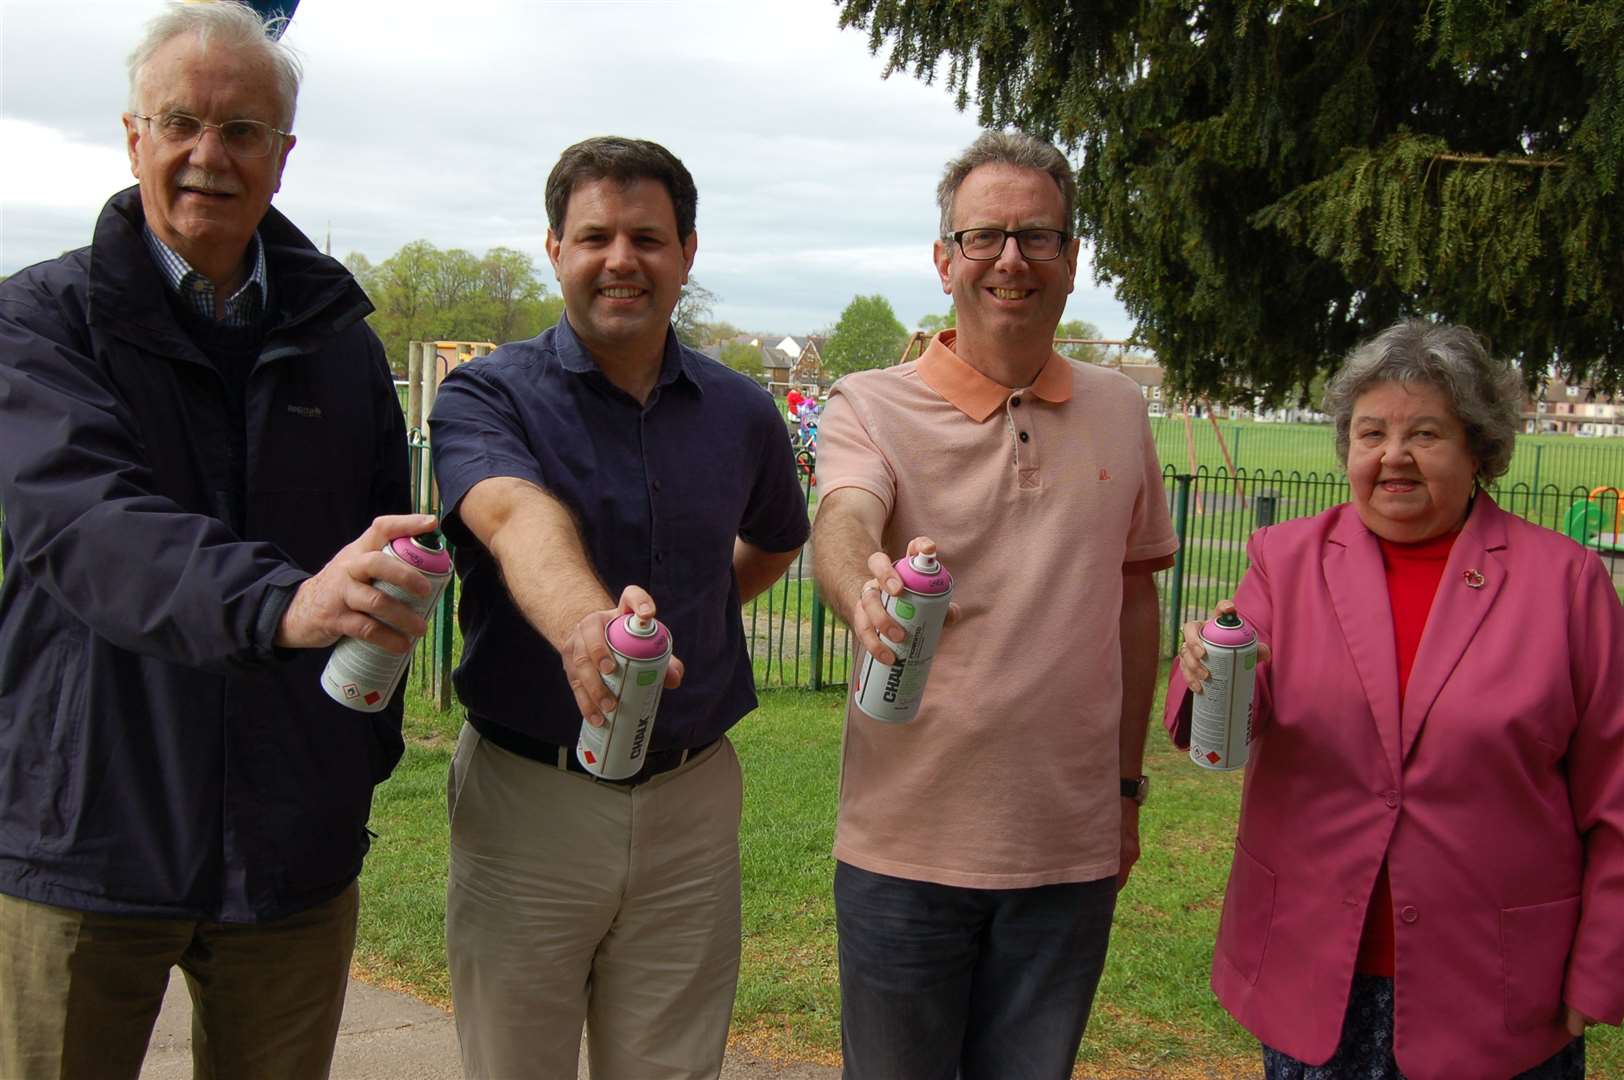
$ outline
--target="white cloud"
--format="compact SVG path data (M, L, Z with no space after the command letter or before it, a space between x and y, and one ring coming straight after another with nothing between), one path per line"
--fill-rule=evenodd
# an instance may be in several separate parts
M947 308L928 255L936 224L933 189L943 163L975 138L975 118L956 112L946 91L899 74L882 81L883 58L868 55L866 35L837 28L838 8L825 0L690 0L686 2L532 2L517 0L302 0L287 37L306 62L293 150L277 205L320 244L330 227L335 254L359 251L379 261L413 239L481 251L499 243L526 251L544 267L542 185L560 150L583 137L614 132L659 140L686 161L700 187L698 279L723 297L716 315L760 331L802 332L833 323L854 294L883 293L906 323ZM127 93L124 59L160 0L0 0L5 6L0 58L0 127L9 165L0 178L0 274L83 243L105 197L129 182L118 121ZM1129 328L1119 305L1080 269L1071 307L1113 334Z
M134 183L126 153L120 147L79 142L63 132L31 121L0 116L0 144L6 147L7 168L0 169L0 204L9 215L36 209L79 209L102 204L111 192Z

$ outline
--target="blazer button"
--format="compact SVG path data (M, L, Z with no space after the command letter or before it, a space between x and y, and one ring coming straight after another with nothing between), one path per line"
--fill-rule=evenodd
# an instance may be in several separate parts
M1414 924L1419 920L1420 914L1417 908L1412 905L1407 905L1400 911L1400 918L1407 924Z
M1399 797L1397 792L1393 790L1389 790L1384 793L1384 798L1386 805L1390 808L1396 808L1399 804Z

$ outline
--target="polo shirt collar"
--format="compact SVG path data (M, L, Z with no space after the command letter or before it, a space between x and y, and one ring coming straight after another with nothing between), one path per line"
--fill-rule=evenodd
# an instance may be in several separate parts
M957 331L950 329L939 332L915 366L921 379L935 392L975 422L982 423L1001 409L1014 391L1020 389L1047 402L1058 404L1069 400L1072 394L1072 381L1067 361L1053 350L1033 383L1029 388L1010 388L994 381L960 358L953 350Z
M698 393L703 393L703 377L698 364L681 345L673 329L667 328L660 374L655 386L663 388L683 378ZM565 313L558 322L555 344L561 367L574 374L601 373L601 369L589 351L576 335Z

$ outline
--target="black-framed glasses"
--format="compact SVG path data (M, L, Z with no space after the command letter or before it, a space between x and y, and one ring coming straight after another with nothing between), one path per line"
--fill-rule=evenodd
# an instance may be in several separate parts
M978 261L991 261L1000 257L1009 238L1014 238L1022 257L1030 261L1050 261L1060 256L1072 234L1061 229L1033 228L1017 230L984 227L956 231L949 236L966 258Z
M275 137L290 134L260 121L245 119L228 120L220 123L210 123L186 112L172 110L159 114L132 114L138 119L148 122L161 141L179 148L190 147L200 139L205 129L215 129L227 154L239 158L265 157L271 151Z

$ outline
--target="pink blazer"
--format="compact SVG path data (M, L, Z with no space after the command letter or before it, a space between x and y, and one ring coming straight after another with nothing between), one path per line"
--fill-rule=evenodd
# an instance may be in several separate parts
M1396 920L1396 1058L1411 1080L1502 1079L1552 1056L1566 1042L1563 1003L1610 1024L1624 1020L1624 610L1600 559L1566 538L1507 514L1481 493L1446 565L1400 711L1394 634L1379 546L1350 505L1257 531L1248 544L1250 567L1235 597L1238 610L1274 649L1274 661L1259 668L1252 752L1213 966L1212 986L1223 1006L1264 1043L1310 1063L1324 1063L1336 1049L1369 896L1386 855ZM1189 694L1175 664L1164 721L1178 746L1188 746Z

